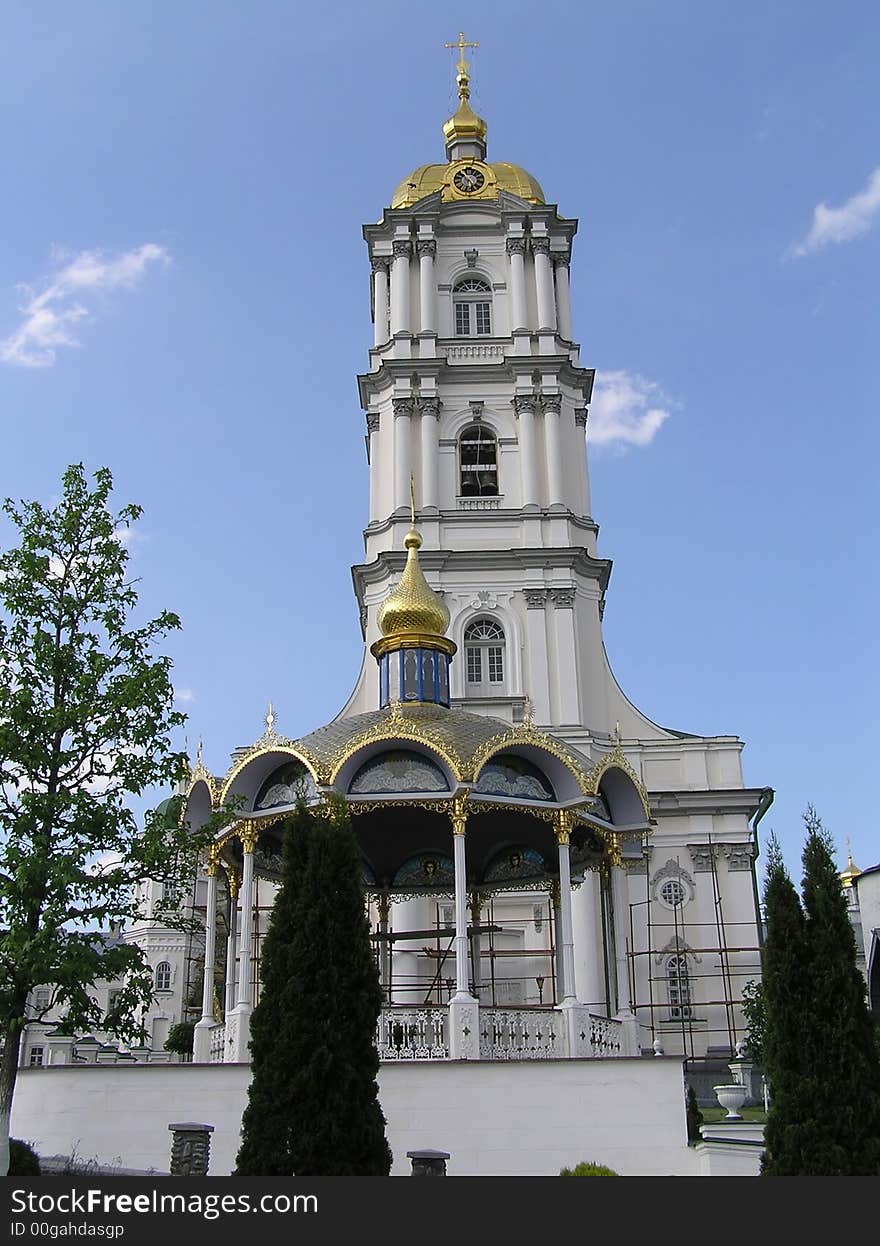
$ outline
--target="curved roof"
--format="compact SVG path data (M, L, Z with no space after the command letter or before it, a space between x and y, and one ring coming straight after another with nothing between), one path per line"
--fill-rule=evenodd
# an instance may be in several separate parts
M422 165L406 176L395 189L391 202L392 209L409 207L428 196L449 187L455 166L451 163ZM508 162L492 162L488 166L494 175L499 190L505 190L530 203L542 205L546 202L540 183L522 167Z

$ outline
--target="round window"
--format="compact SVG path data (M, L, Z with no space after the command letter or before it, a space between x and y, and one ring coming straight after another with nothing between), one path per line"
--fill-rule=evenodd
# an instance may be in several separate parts
M662 884L658 893L658 897L668 908L676 908L684 904L689 897L684 885L678 879L669 879Z

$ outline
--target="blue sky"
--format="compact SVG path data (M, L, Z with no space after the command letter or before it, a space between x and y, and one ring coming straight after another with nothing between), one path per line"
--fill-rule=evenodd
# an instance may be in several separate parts
M743 737L746 782L778 791L762 829L775 828L798 875L802 809L810 800L862 867L880 860L873 804L877 714L877 291L880 191L876 72L880 9L868 2L609 1L445 5L390 3L310 6L266 0L139 4L6 2L0 44L0 111L5 118L3 243L0 247L0 494L51 499L68 462L112 467L120 505L132 499L146 508L130 546L146 609L174 608L185 626L170 644L191 744L203 734L206 764L222 772L231 749L259 735L268 697L276 701L279 730L295 736L329 720L348 697L362 649L348 565L361 559L368 480L355 375L366 368L370 333L367 262L360 224L378 219L396 184L414 165L443 158L440 125L453 106L453 56L442 48L461 29L482 43L472 60L474 106L489 121L489 157L524 164L564 214L581 219L572 264L575 335L606 388L591 420L593 505L603 555L615 560L604 623L607 648L621 686L652 719L680 730Z

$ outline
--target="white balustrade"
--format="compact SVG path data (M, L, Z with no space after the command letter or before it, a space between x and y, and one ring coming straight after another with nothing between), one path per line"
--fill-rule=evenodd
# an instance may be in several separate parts
M568 1055L564 1020L556 1009L527 1009L523 1010L480 1008L480 1058L496 1060L516 1060L559 1058Z
M624 1054L623 1047L623 1025L621 1021L615 1019L597 1016L591 1014L589 1018L590 1030L589 1040L590 1044L590 1055L596 1057L615 1057Z
M377 1048L381 1060L447 1059L449 1055L448 1030L448 1008L428 1008L384 1007L381 1012L377 1028Z
M225 1046L226 1028L224 1024L217 1024L210 1034L209 1063L223 1063Z
M447 363L467 362L478 360L482 362L499 363L503 362L504 356L504 346L500 343L483 342L483 343L449 345L446 349Z
M503 495L469 496L459 495L457 499L457 509L473 511L482 510L498 510L503 508Z

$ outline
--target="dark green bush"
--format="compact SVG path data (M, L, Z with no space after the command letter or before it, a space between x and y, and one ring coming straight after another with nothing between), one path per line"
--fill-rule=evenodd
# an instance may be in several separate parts
M41 1176L41 1170L38 1156L31 1146L22 1140L10 1138L9 1143L9 1176Z
M194 1039L194 1022L179 1022L170 1028L169 1033L164 1044L164 1049L168 1051L182 1055L192 1055Z
M564 1168L560 1171L560 1176L615 1176L619 1175L613 1170L603 1165L592 1162L581 1162L572 1169Z

